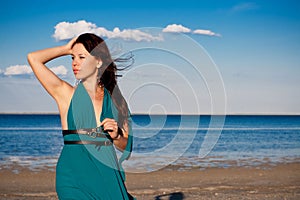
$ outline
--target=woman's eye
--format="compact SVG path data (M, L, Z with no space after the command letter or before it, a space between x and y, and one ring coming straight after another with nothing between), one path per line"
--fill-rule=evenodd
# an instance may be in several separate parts
M80 55L80 59L85 59L85 57L81 56Z
M71 59L74 60L74 57L72 55Z

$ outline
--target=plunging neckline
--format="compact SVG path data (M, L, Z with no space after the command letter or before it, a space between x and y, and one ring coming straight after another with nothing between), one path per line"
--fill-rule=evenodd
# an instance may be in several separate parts
M100 106L101 108L101 113L100 111L99 116L96 116L96 113L95 106L92 100L90 95L89 94L87 90L83 84L84 83L79 83L77 87L82 86L84 90L84 91L88 97L90 103L93 109L92 108L92 113L94 117L94 121L98 127L101 122L101 117L103 112L103 108L105 92L105 87L103 90L103 98ZM97 120L98 118L100 123L98 125L98 120ZM76 90L79 88L74 89Z

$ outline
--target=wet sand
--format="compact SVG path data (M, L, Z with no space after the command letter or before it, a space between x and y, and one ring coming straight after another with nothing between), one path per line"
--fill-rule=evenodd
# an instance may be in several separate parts
M183 171L178 171L171 168L167 168L159 171L146 173L127 173L127 179L126 184L129 192L138 199L151 200L172 200L223 199L240 199L268 199L272 200L293 199L300 199L300 163L292 163L288 164L280 164L273 166L245 167L217 168L194 169ZM55 172L47 170L35 171L31 171L25 168L18 168L18 173L13 173L11 169L0 169L0 199L14 200L19 199L31 199L35 200L42 199L57 199L55 191Z

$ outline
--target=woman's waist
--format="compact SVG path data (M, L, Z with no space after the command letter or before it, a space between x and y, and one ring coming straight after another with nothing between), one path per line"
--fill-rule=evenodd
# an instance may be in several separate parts
M62 132L64 140L65 141L74 141L79 140L84 141L82 140L93 141L104 141L111 140L109 134L105 133L101 128L88 128L90 129L86 129L68 130L63 130Z

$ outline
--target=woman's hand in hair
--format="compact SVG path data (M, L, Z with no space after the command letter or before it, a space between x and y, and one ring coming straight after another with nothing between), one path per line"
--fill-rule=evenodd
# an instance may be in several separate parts
M65 46L67 50L69 53L70 55L72 52L72 48L74 44L78 37L75 37L71 39Z

